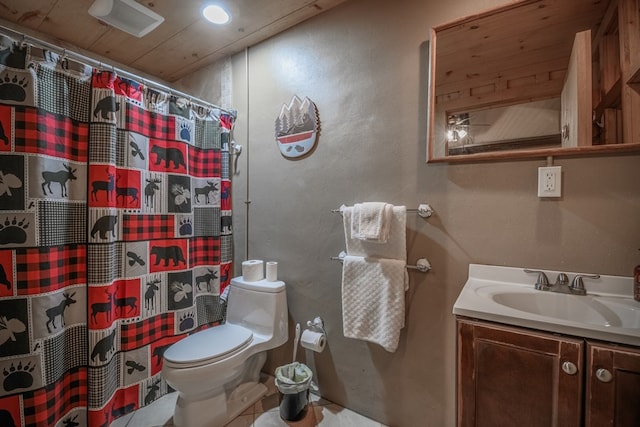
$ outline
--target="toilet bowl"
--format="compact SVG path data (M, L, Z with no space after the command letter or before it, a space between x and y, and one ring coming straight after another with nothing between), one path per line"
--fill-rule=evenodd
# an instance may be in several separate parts
M284 344L288 337L288 317L285 284L281 281L270 282L263 280L250 282L238 277L232 279L228 295L227 320L225 324L199 331L175 343L164 352L162 374L168 384L178 392L173 422L176 427L222 427L266 394L267 387L259 382L261 370L266 360L266 351Z

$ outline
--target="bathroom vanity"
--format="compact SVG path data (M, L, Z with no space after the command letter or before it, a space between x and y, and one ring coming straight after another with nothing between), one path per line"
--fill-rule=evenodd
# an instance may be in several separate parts
M586 296L535 290L536 277L518 268L471 265L468 280L452 310L457 317L457 412L458 426L497 426L501 425L534 426L640 426L640 406L637 401L640 391L640 304L632 299L631 278L607 276L585 282ZM560 272L546 272L551 279Z
M585 426L640 426L640 407L637 401L640 391L640 349L561 335L542 333L524 328L516 328L493 323L457 318L458 348L457 384L458 390L458 426L503 426L507 425L530 426L581 426L583 418Z

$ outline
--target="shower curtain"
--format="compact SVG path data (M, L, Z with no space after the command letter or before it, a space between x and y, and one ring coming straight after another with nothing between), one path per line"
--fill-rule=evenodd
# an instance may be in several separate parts
M97 70L31 45L21 44L3 36L0 40L0 426L106 426L119 417L148 404L171 390L161 376L162 356L167 347L188 334L221 322L225 310L218 296L230 281L232 246L229 147L233 116L220 110L209 108L117 75L114 70Z

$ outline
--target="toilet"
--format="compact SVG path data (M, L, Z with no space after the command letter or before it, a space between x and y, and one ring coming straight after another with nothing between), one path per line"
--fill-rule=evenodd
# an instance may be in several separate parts
M178 392L173 422L176 427L222 427L243 412L267 393L267 387L259 382L261 370L266 360L266 351L286 343L288 336L288 312L285 285L283 281L245 281L242 276L231 280L228 297L226 324L199 331L171 345L164 353L162 374L168 384Z

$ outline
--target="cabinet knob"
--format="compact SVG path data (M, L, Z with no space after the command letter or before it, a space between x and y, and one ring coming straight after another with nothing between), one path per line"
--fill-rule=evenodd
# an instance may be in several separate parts
M571 362L567 361L566 361L562 363L562 370L566 373L570 375L575 375L578 371L578 370L575 364Z
M597 369L595 374L597 379L601 381L602 382L607 383L612 381L613 377L612 373L608 370L604 368L599 368L601 369Z

